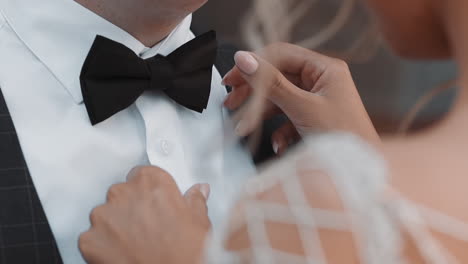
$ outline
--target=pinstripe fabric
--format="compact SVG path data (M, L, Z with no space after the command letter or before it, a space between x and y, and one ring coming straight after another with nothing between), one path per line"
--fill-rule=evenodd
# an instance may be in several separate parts
M23 156L13 124L8 112L2 93L0 92L0 264L45 264L62 263L52 234L26 165Z

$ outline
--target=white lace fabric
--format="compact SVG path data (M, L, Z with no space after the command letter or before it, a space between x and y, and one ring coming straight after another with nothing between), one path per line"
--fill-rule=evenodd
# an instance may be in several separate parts
M468 225L432 210L414 204L395 193L388 195L388 179L386 165L377 152L354 136L345 134L327 134L306 139L302 146L285 158L268 166L256 177L246 184L246 190L225 226L214 230L211 239L207 242L206 263L215 264L253 263L260 264L286 263L291 264L325 264L348 263L377 264L408 264L403 251L402 233L408 234L416 244L418 252L426 263L461 263L432 236L431 230L435 230L460 240L468 242ZM247 246L241 249L236 246L238 242Z

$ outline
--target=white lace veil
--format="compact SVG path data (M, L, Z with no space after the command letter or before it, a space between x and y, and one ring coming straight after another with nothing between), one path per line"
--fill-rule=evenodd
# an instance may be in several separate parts
M383 189L386 185L386 165L377 153L356 137L344 134L330 134L308 138L298 149L282 160L267 166L261 173L246 184L242 200L242 209L234 211L231 221L213 232L213 236L209 243L207 255L210 263L328 263L326 254L321 242L319 231L324 229L352 233L361 263L375 263L388 264L401 263L398 259L398 235L390 218L380 202ZM283 251L272 245L267 233L266 223L277 223L294 225L297 229L303 250L299 255ZM315 181L314 177L325 177L331 182L340 198L341 208L319 208L310 203L308 192L316 190L310 186ZM223 247L228 237L241 228L246 228L250 246L248 250L227 252ZM280 188L286 200L280 201L259 198L259 195L273 188Z

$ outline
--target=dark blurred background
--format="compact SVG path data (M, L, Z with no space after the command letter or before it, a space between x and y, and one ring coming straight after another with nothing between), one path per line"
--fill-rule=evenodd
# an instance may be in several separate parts
M420 97L443 82L455 78L455 67L452 62L436 61L408 61L400 59L391 53L385 46L381 45L375 54L369 61L357 63L350 63L350 67L364 102L375 124L381 132L393 133L407 112L413 107ZM240 49L249 49L249 45L242 37L240 24L252 2L251 0L210 0L205 6L194 15L194 27L201 31L216 29L222 41L233 44ZM342 0L319 0L319 3L310 10L310 14L295 29L296 38L300 39L315 33L334 17ZM341 30L329 41L320 46L318 50L335 51L340 51L357 33L362 28L371 23L367 10L358 4L354 9L351 18ZM413 127L425 126L436 120L446 112L452 101L454 92L449 91L435 98L419 115Z

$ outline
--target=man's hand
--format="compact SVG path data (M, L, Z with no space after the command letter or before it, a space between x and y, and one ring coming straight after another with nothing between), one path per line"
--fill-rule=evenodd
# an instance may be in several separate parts
M205 238L211 226L207 213L206 201L209 195L209 186L205 184L194 185L183 197L171 175L161 169L154 167L139 167L132 170L128 177L128 182L112 186L109 190L107 196L107 203L94 209L90 216L91 228L80 236L79 246L85 260L90 264L103 263L154 263L175 264L198 263L202 256Z

